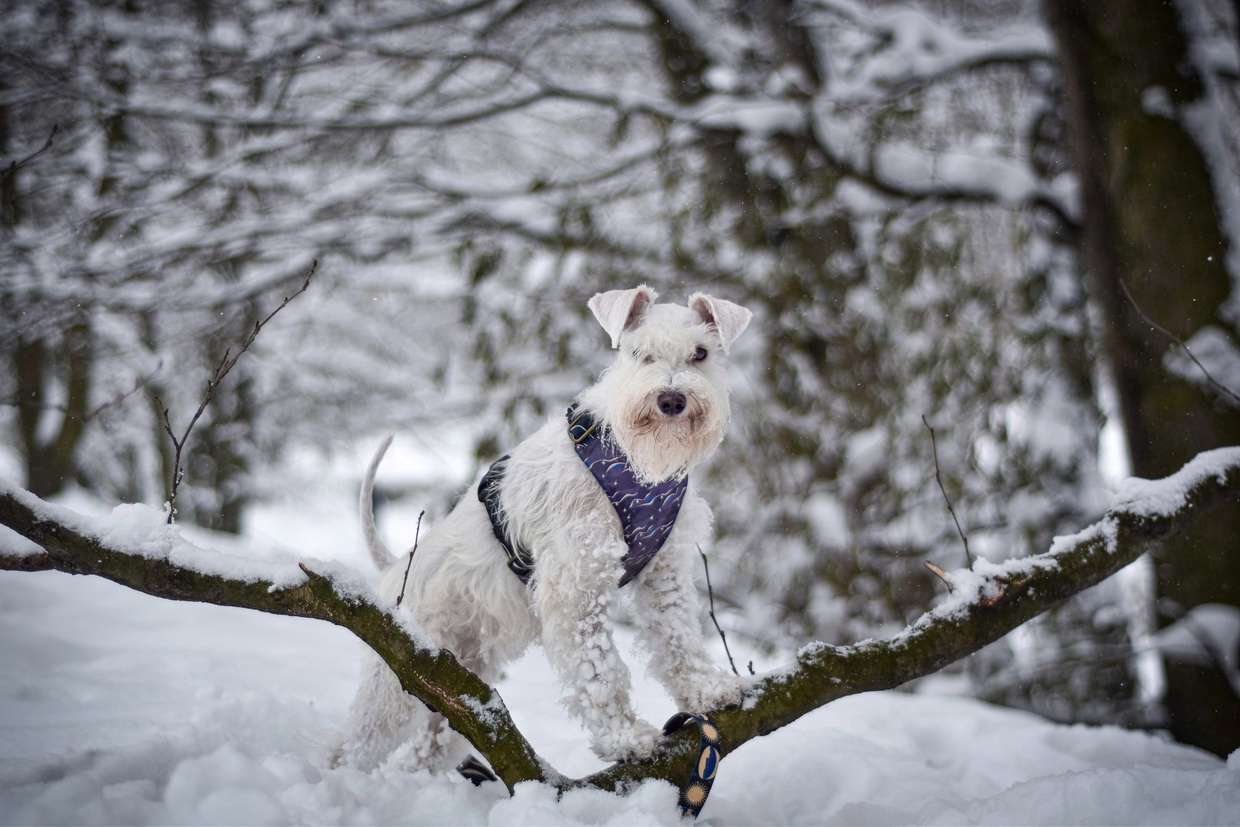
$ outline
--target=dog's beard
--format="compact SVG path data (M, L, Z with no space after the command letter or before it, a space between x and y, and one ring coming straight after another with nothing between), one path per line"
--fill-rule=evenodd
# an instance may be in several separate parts
M610 420L610 426L617 443L627 456L631 467L641 481L648 484L684 476L695 466L709 457L722 441L727 425L727 416L718 403L712 404L697 393L686 391L686 408L679 416L669 417L659 411L656 394L648 394L634 400L628 408L622 406Z

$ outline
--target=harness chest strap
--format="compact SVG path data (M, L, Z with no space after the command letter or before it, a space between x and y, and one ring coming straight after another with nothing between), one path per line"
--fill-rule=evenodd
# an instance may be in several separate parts
M533 559L527 549L512 542L504 529L503 512L499 499L499 487L510 455L504 455L494 462L478 484L478 499L486 509L494 535L508 557L508 566L523 584L527 584L533 572Z
M568 434L579 457L599 483L619 517L628 550L623 559L624 570L619 585L624 586L640 573L662 546L670 534L687 490L686 478L666 480L652 485L640 482L622 452L605 429L586 411L574 404L567 411ZM505 455L494 463L480 482L477 496L486 508L495 535L507 555L509 568L526 584L533 572L533 558L528 550L511 541L504 528L503 510L499 500L500 486L509 456Z

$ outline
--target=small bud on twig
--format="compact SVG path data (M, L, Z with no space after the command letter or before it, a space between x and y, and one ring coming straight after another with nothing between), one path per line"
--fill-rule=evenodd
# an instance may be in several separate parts
M931 562L925 560L924 565L927 568L944 582L950 592L955 590L955 586L947 574L945 570Z

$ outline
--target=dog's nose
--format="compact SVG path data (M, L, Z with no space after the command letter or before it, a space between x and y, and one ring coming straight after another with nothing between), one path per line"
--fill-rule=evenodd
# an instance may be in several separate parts
M686 407L686 398L684 394L676 391L665 391L660 393L657 400L659 408L663 414L673 417L682 413Z

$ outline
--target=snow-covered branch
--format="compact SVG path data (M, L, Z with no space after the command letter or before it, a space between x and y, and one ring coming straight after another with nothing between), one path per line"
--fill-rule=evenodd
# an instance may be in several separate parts
M26 538L31 544L0 537L0 569L23 571L55 570L73 574L92 574L157 597L248 608L269 613L324 620L350 630L387 660L406 690L440 713L484 754L509 788L522 780L546 780L547 770L513 723L498 693L458 662L450 653L427 645L418 629L392 606L383 606L372 590L348 570L328 563L262 563L196 547L184 540L176 526L167 525L162 511L139 505L120 506L108 517L92 520L43 501L0 478L0 523Z
M784 726L809 711L836 699L861 692L889 689L930 674L996 640L1027 621L1101 581L1133 562L1152 544L1201 517L1206 509L1225 500L1240 498L1240 447L1228 447L1200 454L1175 474L1158 481L1130 480L1120 489L1109 512L1099 521L1073 536L1059 537L1047 553L997 564L978 560L971 569L950 573L955 589L943 603L893 637L841 647L816 642L803 647L791 668L765 677L751 690L742 710L724 710L715 716L733 746Z
M684 779L696 755L695 742L686 732L676 735L651 761L619 764L576 782L561 776L541 761L515 726L498 694L444 651L426 645L418 629L347 570L327 563L259 562L193 547L154 508L120 505L110 516L91 520L46 502L0 479L0 522L26 539L0 535L0 569L94 574L155 596L250 608L272 613L325 620L349 629L386 659L408 691L439 712L483 753L509 789L522 780L538 780L564 790L579 785L616 790L643 778ZM1059 538L1046 554L997 564L982 561L949 575L956 588L940 606L894 637L842 647L815 642L803 648L791 666L756 680L741 707L714 711L729 750L787 724L830 701L856 693L892 688L935 671L991 642L1067 598L1101 581L1137 558L1151 544L1199 518L1212 503L1240 496L1240 446L1202 453L1173 476L1157 481L1130 480L1120 491L1111 510L1098 522L1073 536Z
M1047 62L1052 54L1050 39L1041 23L1024 21L1009 29L972 34L914 8L882 12L845 0L823 0L809 5L796 24L812 32L819 59L832 67L817 88L772 80L748 89L731 67L744 61L705 44L701 14L678 2L650 0L677 34L681 63L701 67L695 84L703 90L695 104L680 108L676 122L711 141L719 139L719 133L739 135L752 144L778 136L795 136L809 141L837 173L881 195L903 202L1030 207L1049 212L1064 230L1074 227L1073 192L1068 179L1043 183L1021 156L981 144L959 148L930 147L921 135L917 140L893 138L875 124L859 126L854 113L872 107L882 113L898 107L908 95L1001 65L1030 66ZM848 34L841 43L822 32L839 26L841 19ZM725 38L732 49L759 50L756 44Z
M1036 61L1048 61L1053 53L1051 39L1041 23L1025 20L998 31L969 32L919 8L897 7L893 9L868 7L848 0L814 0L809 6L864 36L866 59L842 75L837 93L846 98L865 99L903 93L961 74L1001 64L1026 65Z

